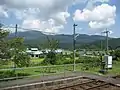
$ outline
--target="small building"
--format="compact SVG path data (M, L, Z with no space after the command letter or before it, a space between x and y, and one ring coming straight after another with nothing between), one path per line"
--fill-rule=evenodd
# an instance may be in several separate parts
M62 53L64 51L62 49L59 49L55 50L55 53Z
M48 49L45 49L41 51L45 53L43 54L46 54L50 52L52 50ZM62 53L64 51L61 49L57 49L53 52L58 53Z
M27 49L26 51L30 56L30 57L34 58L38 58L44 53L37 48L29 48L31 49Z

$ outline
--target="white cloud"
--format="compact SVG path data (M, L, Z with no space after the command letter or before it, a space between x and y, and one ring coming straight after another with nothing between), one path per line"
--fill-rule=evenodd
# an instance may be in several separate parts
M64 28L64 26L67 22L67 20L70 16L70 13L68 11L68 7L74 4L79 3L86 3L84 2L88 1L88 3L104 2L108 2L110 0L1 0L0 2L0 6L2 6L2 9L0 9L0 16L4 16L8 17L11 13L11 15L15 15L17 19L22 21L22 25L21 26L28 28L38 28L43 31L59 32L59 30ZM77 10L75 16L76 14L75 20L84 21L88 21L88 22L92 21L90 25L93 27L94 27L94 25L93 23L97 22L96 21L96 17L101 24L102 19L100 22L100 19L102 18L97 18L101 15L98 13L97 12L98 9L99 11L99 8L95 8L97 9L95 12L94 10L85 9L83 11ZM108 7L107 9L106 7L107 14L111 14L109 10L107 12ZM102 12L100 11L100 13L104 13ZM93 12L94 11L94 15L93 13L92 15ZM95 17L95 20L92 19L94 19ZM81 18L80 16L81 14ZM97 13L97 16L96 14Z
M27 28L29 27L29 29L39 28L38 29L40 28L40 21L36 19L35 20L33 19L30 20L29 18L27 21L27 19L23 21L22 26L22 27Z
M44 33L44 30L43 33L48 34L56 34L60 31L59 30L64 28L64 26L62 25L58 26L55 26L50 28L46 28Z
M100 33L96 33L93 35L100 35Z
M21 10L17 9L12 9L11 11L15 14L16 18L21 20L24 19L25 19L29 17L34 17L35 18L39 16L40 10L39 8L28 8L26 9L21 9L23 10L19 9Z
M62 24L66 24L68 22L66 20L69 16L70 18L70 13L66 12L58 12L60 13L56 13L56 14L51 16L51 18L53 18L57 23Z
M98 2L101 3L105 3L111 1L109 0L87 0L88 2L86 6L87 9L93 9L94 8L96 3Z
M6 11L4 6L0 6L0 17L7 17L8 19L8 16L7 11Z
M49 31L51 30L51 32L55 31L55 33L59 29L63 28L63 27L67 22L67 18L71 17L70 16L70 13L68 13L68 6L72 5L74 1L75 2L79 0L3 0L1 1L0 2L0 6L3 5L7 8L6 11L10 13L9 14L14 15L17 17L15 18L24 22L22 22L22 26L23 26L27 28L32 28L30 27L34 28L32 27L39 28L39 29L44 31L48 29L49 29ZM48 21L50 20L50 19L54 21L54 25L52 27L56 30L51 29L51 25ZM43 26L41 27L41 23L45 23L46 24L42 24ZM85 0L81 0L79 1L83 1Z
M52 19L47 20L49 21L41 21L38 19L27 19L23 21L22 26L22 27L26 28L30 27L29 28L31 31L32 29L41 31L46 34L47 34L50 33L48 34L54 33L58 33L59 31L60 30L64 28L64 26L62 25L55 25L55 21Z
M44 19L48 19L49 17L50 16L51 16L60 12L66 12L67 9L69 5L72 5L73 1L74 0L33 0L35 1L31 0L5 0L4 3L6 7L13 10L13 14L14 13L17 13L15 12L14 12L16 9L17 11L18 9L17 14L19 10L19 14L22 13L20 14L24 14L26 13L30 15L35 15L40 17ZM25 15L24 15L22 16L27 16ZM2 2L4 1L0 1L1 2ZM17 15L18 17L18 14Z
M77 10L75 11L73 19L76 21L84 21L88 22L90 27L95 29L100 28L110 27L111 25L115 24L116 11L116 7L115 6L111 6L107 4L102 4L98 6L97 6L93 9L91 10L87 9L83 9L83 11L79 10Z
M111 0L92 0L95 2L109 2Z
M111 35L112 34L115 33L113 31L109 31Z
M103 21L91 21L89 22L89 26L94 29L98 29L105 28L111 27L110 26L115 24L115 20L113 19L108 18L110 19Z

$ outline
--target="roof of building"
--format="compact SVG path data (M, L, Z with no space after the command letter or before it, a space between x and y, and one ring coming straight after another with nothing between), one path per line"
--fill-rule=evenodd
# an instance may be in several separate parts
M30 50L34 51L38 51L38 48L31 48Z
M44 53L41 51L35 51L33 52L32 53L32 54L37 55Z

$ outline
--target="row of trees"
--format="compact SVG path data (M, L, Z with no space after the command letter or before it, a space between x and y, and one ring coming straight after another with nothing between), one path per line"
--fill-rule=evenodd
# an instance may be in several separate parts
M16 37L11 39L8 38L9 34L9 31L7 30L2 29L2 26L4 25L0 24L0 62L11 61L13 61L16 68L17 67L29 66L29 62L30 58L29 57L26 53L25 51L26 49L23 42L24 42L24 39L20 37Z

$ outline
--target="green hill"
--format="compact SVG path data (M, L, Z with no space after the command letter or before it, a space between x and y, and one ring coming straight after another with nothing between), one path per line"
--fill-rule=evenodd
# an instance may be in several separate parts
M102 46L102 49L105 49L106 45L106 40L100 40L87 44L87 47L90 48L93 46L94 46L94 48L100 49ZM109 49L115 49L120 48L120 38L113 38L109 39ZM83 47L83 46L84 45L80 46Z
M39 31L28 31L24 32L18 32L17 36L22 37L24 37L25 41L25 44L32 47L36 47L40 45L41 44L42 44L47 40L47 36L50 38L53 38L59 41L59 46L60 48L71 49L72 47L73 39L73 35L60 34L56 35L47 35L44 34ZM77 37L76 42L76 46L77 48L84 44L87 44L95 42L95 41L104 40L105 37L103 36L95 35L91 35L81 34ZM10 37L14 37L14 34L13 33L8 36Z

